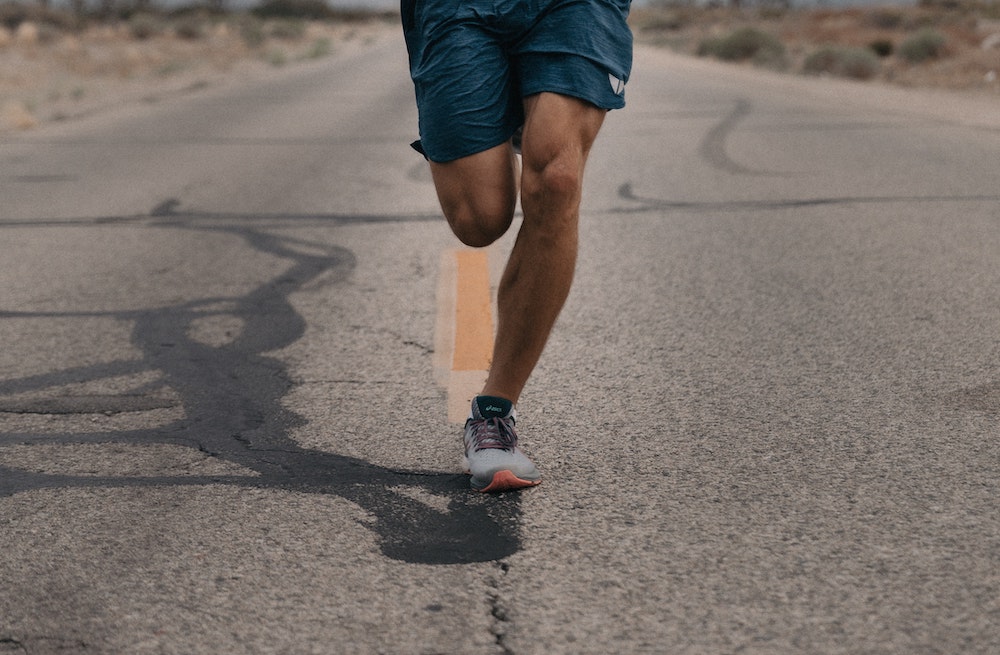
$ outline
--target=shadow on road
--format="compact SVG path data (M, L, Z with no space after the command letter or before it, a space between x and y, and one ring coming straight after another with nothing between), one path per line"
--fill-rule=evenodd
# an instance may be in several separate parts
M356 266L352 252L334 245L298 241L266 232L267 226L305 220L324 225L386 221L440 220L437 216L289 216L255 217L176 212L177 204L171 200L147 216L76 221L70 224L104 224L117 221L186 230L220 231L239 236L256 252L289 261L289 267L242 297L201 299L165 307L100 314L132 322L132 342L143 357L0 381L0 412L30 414L138 411L164 406L165 389L182 405L184 418L148 429L90 433L0 434L0 445L119 443L139 445L168 444L185 446L249 469L257 475L120 477L43 474L0 465L0 496L40 489L219 485L280 490L338 496L357 504L376 519L367 525L376 532L383 555L397 560L429 564L452 564L503 559L520 549L518 495L486 497L470 493L465 475L388 469L356 458L300 447L290 435L306 421L283 405L282 399L293 387L285 362L264 354L290 345L304 336L306 325L289 300L291 294L322 276L326 284L346 281ZM157 371L160 378L119 397L67 398L55 390L62 385L148 372ZM221 346L206 345L189 337L195 320L223 316L239 319L244 327L232 341ZM447 511L428 506L399 491L410 488L448 499ZM10 312L0 308L0 318L84 317L96 314ZM54 224L20 221L19 227ZM33 400L16 399L30 392Z

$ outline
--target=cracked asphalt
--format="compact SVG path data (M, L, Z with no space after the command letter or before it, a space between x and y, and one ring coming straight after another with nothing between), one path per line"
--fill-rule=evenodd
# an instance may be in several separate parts
M610 115L588 170L577 284L519 409L521 437L546 477L538 489L498 496L472 494L459 467L459 427L447 421L446 390L433 379L440 254L457 246L438 212L426 165L408 149L417 125L400 36L358 52L171 98L0 138L0 589L0 653L385 653L390 654L685 653L994 653L1000 651L1000 523L998 513L1000 202L996 174L1000 127L994 100L771 75L640 49L626 109ZM512 238L496 245L490 261L501 262Z

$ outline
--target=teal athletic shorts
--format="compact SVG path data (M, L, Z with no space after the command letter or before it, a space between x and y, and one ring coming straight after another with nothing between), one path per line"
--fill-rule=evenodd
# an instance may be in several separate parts
M412 145L433 162L447 162L492 148L510 139L524 121L523 98L544 91L575 97L607 110L624 107L624 90L632 65L632 34L626 22L631 0L401 0L402 23L417 102L420 140Z

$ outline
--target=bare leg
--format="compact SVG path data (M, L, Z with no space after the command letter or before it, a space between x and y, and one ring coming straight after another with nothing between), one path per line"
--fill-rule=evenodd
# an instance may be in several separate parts
M504 234L510 226L516 205L518 190L518 162L511 145L507 143L477 154L447 163L431 163L431 172L443 211L454 233L464 244L474 247L487 246Z
M523 136L523 171L520 176L521 200L524 219L500 284L498 296L498 324L491 368L482 393L516 402L538 360L570 290L575 269L578 241L578 222L584 169L589 152L607 112L577 99L551 93L543 93L525 99L526 119ZM518 193L518 164L510 143L452 162L430 164L440 203L454 233L467 245L477 247L488 245L504 234L511 224Z
M483 390L483 394L504 397L516 403L537 362L570 290L574 274L578 247L578 224L584 169L589 152L607 112L578 100L550 92L526 98L526 120L523 138L522 208L524 220L500 283L498 298L498 326L491 369Z

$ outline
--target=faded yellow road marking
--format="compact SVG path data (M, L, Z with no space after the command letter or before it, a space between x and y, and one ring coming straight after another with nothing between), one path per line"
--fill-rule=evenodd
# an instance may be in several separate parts
M442 255L438 292L438 309L435 352L435 370L438 383L445 387L448 393L448 417L450 422L463 423L468 416L471 399L480 391L485 381L492 354L494 326L488 250L451 250Z
M493 325L487 251L482 250L470 251L455 251L457 266L455 321L455 341L452 367L453 371L487 370L492 356L493 334Z

